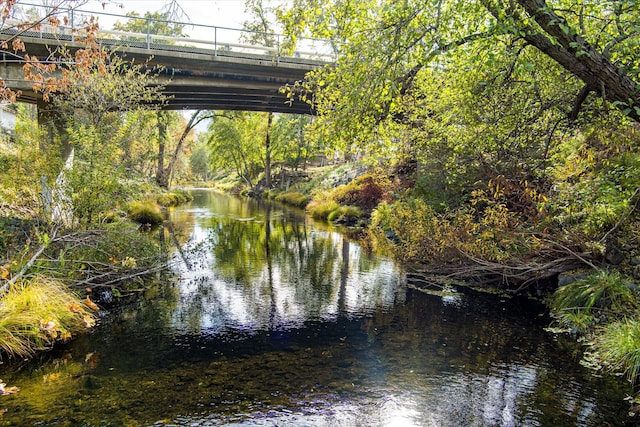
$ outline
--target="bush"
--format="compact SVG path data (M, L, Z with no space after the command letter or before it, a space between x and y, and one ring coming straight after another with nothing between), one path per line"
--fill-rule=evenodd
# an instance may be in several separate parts
M32 356L36 351L49 348L56 342L69 340L73 335L84 331L94 325L96 319L85 301L80 299L60 282L39 277L28 281L20 281L13 285L3 297L0 306L0 350L7 355L22 358Z
M348 184L338 187L331 193L331 197L340 204L345 205L356 206L367 212L371 212L379 203L387 198L382 183L384 184L384 187L389 188L390 184L386 178L380 177L374 177L373 175L367 174L359 177L355 179Z
M138 225L130 221L119 221L114 223L103 224L103 229L75 233L69 236L68 240L61 239L53 243L45 250L44 255L34 266L34 270L68 283L81 283L83 287L90 287L110 282L114 288L125 290L130 287L136 288L140 286L144 271L151 271L163 262L164 256L160 244L152 233L140 232ZM119 281L122 278L130 276L135 272L142 273L134 280Z
M161 224L164 220L162 212L159 206L155 203L151 201L137 201L135 202L131 202L128 207L128 214L130 219L140 224L153 226Z

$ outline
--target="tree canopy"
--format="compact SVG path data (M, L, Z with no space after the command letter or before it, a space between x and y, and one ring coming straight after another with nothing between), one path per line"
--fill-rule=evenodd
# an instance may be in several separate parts
M635 50L640 38L640 7L636 1L620 0L603 2L524 0L513 1L491 0L472 2L457 0L360 2L295 0L292 8L279 14L292 40L301 35L329 38L336 42L339 52L337 64L310 75L304 87L297 88L297 94L311 94L327 132L340 135L343 144L376 139L383 140L388 137L379 126L387 120L406 119L407 113L403 106L405 97L416 91L416 83L428 77L433 87L467 71L466 83L485 88L505 80L521 81L522 73L528 73L527 79L551 79L557 85L566 87L562 97L571 100L562 110L569 120L575 120L579 114L589 110L597 96L633 120L640 120L640 93L638 89L639 62ZM484 71L473 76L474 67L481 67Z

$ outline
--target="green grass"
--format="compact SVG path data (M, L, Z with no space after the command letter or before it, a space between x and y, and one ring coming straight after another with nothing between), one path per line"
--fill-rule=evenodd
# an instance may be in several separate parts
M330 213L327 218L330 221L345 221L362 218L362 211L358 207L354 206L340 206Z
M632 383L637 384L640 379L640 320L636 318L634 319L625 319L608 325L597 339L595 344L595 348L601 358L612 370L616 371L623 372Z
M308 204L307 207L308 212L312 215L313 218L320 219L328 219L329 215L334 211L339 208L339 204L333 200L314 200Z
M588 328L590 324L605 320L614 313L618 316L627 313L632 313L638 308L637 297L631 289L629 282L616 272L600 271L565 286L558 288L552 297L550 302L551 312L561 325L583 331Z
M128 207L128 215L131 220L143 225L159 225L164 221L164 217L160 208L154 201L137 201L135 202L131 202Z
M175 190L170 192L166 192L156 196L156 203L161 206L165 207L176 206L189 202L193 199L192 195L186 190Z
M37 351L49 348L58 341L66 341L74 335L84 331L91 327L95 322L95 318L85 302L78 297L60 282L39 277L34 279L20 281L13 285L2 298L0 306L0 350L3 354L15 357L27 358L31 356Z
M303 208L307 205L309 201L308 197L303 194L299 192L290 191L288 192L284 192L279 194L275 196L275 200L279 202L298 207Z

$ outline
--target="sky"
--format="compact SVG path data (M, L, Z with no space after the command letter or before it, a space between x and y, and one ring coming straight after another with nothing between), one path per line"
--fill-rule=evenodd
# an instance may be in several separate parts
M245 13L245 4L244 0L178 0L178 4L184 11L188 18L184 19L192 23L197 24L235 28L242 28L243 22L249 18ZM104 8L102 6L103 0L91 0L82 8L85 10L100 11L104 10L105 12L124 15L129 12L138 12L141 16L146 12L158 12L170 2L161 0L112 0L111 4L107 4ZM102 22L101 26L106 25Z

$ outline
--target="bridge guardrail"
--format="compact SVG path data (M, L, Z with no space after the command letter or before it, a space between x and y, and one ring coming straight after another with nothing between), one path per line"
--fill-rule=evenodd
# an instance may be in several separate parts
M214 56L241 53L270 56L276 62L298 59L331 62L335 60L334 52L330 41L318 39L301 38L292 56L281 54L281 42L285 36L280 34L264 33L224 27L164 20L159 20L137 16L130 16L68 8L59 8L54 11L55 16L66 16L66 24L57 26L43 24L38 28L24 31L24 36L72 41L83 27L75 22L85 22L89 16L110 18L108 19L141 20L150 23L159 22L193 28L194 33L201 34L198 38L158 35L150 32L140 33L100 28L98 33L101 41L118 40L121 45L144 48L152 50L163 50L213 53ZM265 46L243 43L241 37L245 34L262 35L276 40L275 46ZM2 32L7 33L6 28L24 21L20 15L21 9L14 9L14 16L5 22ZM19 2L16 6L25 6L44 11L44 17L53 10L50 6Z

